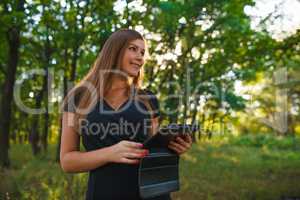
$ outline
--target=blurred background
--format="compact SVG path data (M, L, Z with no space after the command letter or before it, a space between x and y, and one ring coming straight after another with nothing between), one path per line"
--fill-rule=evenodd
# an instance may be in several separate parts
M115 1L77 0L1 0L0 5L0 149L0 199L83 199L87 183L87 173L69 174L62 172L59 165L59 151L61 123L60 104L69 89L87 73L104 43L111 33L121 28L130 28L141 32L147 40L149 51L149 58L144 68L145 76L144 87L152 90L159 98L162 115L161 123L199 123L202 129L194 138L196 142L191 150L181 157L180 172L181 190L172 194L174 200L185 199L275 199L300 198L300 114L300 12L300 0L176 0L172 1L154 0Z

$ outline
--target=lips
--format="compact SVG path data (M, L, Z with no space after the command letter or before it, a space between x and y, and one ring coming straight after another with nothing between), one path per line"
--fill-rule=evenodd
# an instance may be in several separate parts
M135 63L131 63L131 65L135 66L136 68L140 68L142 66L140 65Z

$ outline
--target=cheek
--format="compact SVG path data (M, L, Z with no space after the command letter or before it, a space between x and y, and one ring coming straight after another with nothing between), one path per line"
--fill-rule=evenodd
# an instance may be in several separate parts
M128 54L126 56L125 54L122 61L121 68L122 70L127 71L130 69L130 58Z
M123 65L125 64L125 65L129 63L131 58L131 55L129 53L125 53L122 61Z

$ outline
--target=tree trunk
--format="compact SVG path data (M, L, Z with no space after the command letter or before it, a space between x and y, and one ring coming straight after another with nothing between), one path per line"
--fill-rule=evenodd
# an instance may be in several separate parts
M7 72L7 76L5 77L4 88L3 90L5 95L2 96L1 104L0 121L0 158L1 166L8 167L9 165L8 149L9 147L9 131L10 127L11 109L13 98L13 89L15 81L16 72L19 58L20 34L20 30L16 28L12 28L8 33L9 53Z
M4 86L3 90L5 95L2 95L1 103L0 120L0 166L5 167L9 167L10 163L8 152L9 146L9 132L10 128L11 110L12 106L11 102L13 101L13 90L15 82L16 76L17 67L19 59L20 35L21 27L17 26L11 26L7 32L8 50L9 48L8 57L7 73L4 82ZM24 0L19 0L17 7L17 11L24 12Z
M42 141L42 145L44 152L47 152L48 142L47 137L48 139L49 122L49 118L48 101L48 95L49 87L51 87L51 84L48 78L49 78L49 72L48 67L46 67L46 73L44 79L44 94L45 108L46 110L44 116L44 125L42 138L41 143ZM49 65L45 65L47 66Z
M48 98L49 91L51 90L51 84L52 86L51 80L52 80L50 76L49 75L50 60L51 60L52 51L50 43L49 36L48 26L46 27L47 31L47 39L45 45L45 67L44 69L46 73L44 79L43 91L44 93L44 104L46 111L44 115L44 126L42 138L42 145L44 152L47 152L48 144L48 140L49 120L50 116L49 115L48 105L49 101L48 103L49 96Z
M58 141L56 151L56 162L59 162L60 160L60 149L61 141L62 125L62 118L60 114L59 119L59 124L60 126L58 134ZM67 86L68 88L68 78L66 72L64 73L63 82L63 96L64 98L67 94L68 90ZM64 60L66 68L67 70L68 68L68 56L67 47L64 52Z
M40 153L39 136L38 126L39 122L39 115L34 115L33 118L32 123L32 127L29 138L30 143L32 148L32 152L35 156L39 154Z
M46 111L44 115L44 127L42 136L42 140L41 140L44 153L45 152L47 152L48 144L48 140L49 124L49 118L50 118L47 105L46 106Z
M38 126L40 123L40 116L38 115L33 115L32 126L30 133L29 139L30 145L31 143L33 155L36 155L40 153L40 146L39 141L40 143L39 126ZM35 105L36 108L40 108L42 103L43 96L44 90L45 81L44 79L46 78L43 78L43 86L42 88L37 95L35 99L36 100Z

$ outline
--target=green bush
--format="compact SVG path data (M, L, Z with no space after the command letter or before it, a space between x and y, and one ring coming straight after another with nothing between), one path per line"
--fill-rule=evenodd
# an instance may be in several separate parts
M235 145L239 145L245 146L262 148L263 147L279 149L286 150L300 150L300 138L298 137L294 137L290 136L284 137L275 136L270 134L259 134L255 135L252 135L238 136L231 139L231 144Z

